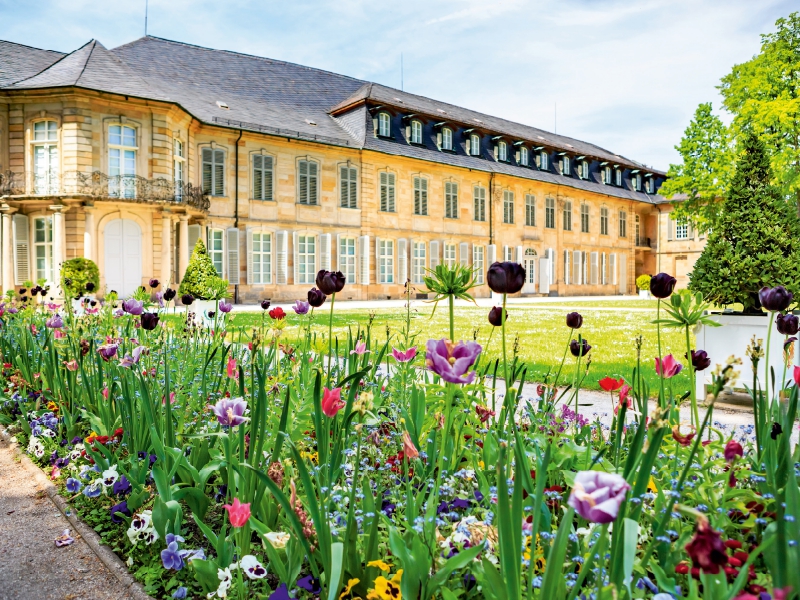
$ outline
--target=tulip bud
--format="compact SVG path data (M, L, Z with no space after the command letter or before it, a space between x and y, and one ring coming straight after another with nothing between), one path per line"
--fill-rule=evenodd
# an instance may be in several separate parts
M570 312L566 317L566 324L569 328L574 329L580 329L582 325L583 320L582 315L577 312Z
M491 290L497 293L504 294L513 294L519 292L524 284L525 280L525 270L520 264L513 262L495 262L489 268L487 272L487 282Z
M488 317L489 323L495 327L498 327L502 325L504 320L507 320L507 311L504 312L502 307L493 307L490 311Z
M150 287L154 289L158 287L160 283L158 279L150 279L149 284Z
M270 308L271 302L268 300L262 300L260 303L261 308L266 311L267 310Z
M785 311L791 303L793 299L793 294L780 285L773 288L763 287L759 292L759 299L762 307L769 311L778 312Z
M313 307L319 307L323 305L326 299L326 294L321 291L321 290L316 288L312 288L308 293L308 303Z
M776 319L777 331L783 335L796 335L800 327L800 323L797 316L790 314L779 314Z
M691 361L695 371L702 371L709 367L711 363L711 361L706 352L703 350L696 351L692 350L691 353Z
M181 301L184 305L188 306L192 304L194 301L194 297L190 294L186 294L182 295Z
M668 274L664 273L660 273L650 279L650 290L654 297L662 299L671 296L677 281L675 278Z
M318 271L315 282L317 287L321 292L327 296L341 291L345 285L346 277L343 273L324 270Z

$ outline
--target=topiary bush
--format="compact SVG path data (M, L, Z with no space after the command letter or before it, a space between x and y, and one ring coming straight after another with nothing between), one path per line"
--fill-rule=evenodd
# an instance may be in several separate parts
M649 291L650 287L651 275L647 274L643 274L636 278L636 285L639 290Z
M212 261L202 240L198 240L194 247L191 257L182 281L179 287L179 295L190 294L195 298L201 300L210 299L214 289L220 288L220 281L224 281L218 275Z
M63 262L60 275L62 289L66 297L73 298L96 292L99 286L99 270L95 262L89 259L83 258L73 258ZM87 283L91 284L91 289L87 289Z
M765 286L771 287L782 285L797 296L800 291L800 281L797 277L797 266L800 262L800 227L795 204L786 200L772 183L770 164L763 142L751 132L742 139L734 176L713 225L707 243L690 276L689 289L702 294L706 300L719 305L743 304L744 312L761 313L758 290Z

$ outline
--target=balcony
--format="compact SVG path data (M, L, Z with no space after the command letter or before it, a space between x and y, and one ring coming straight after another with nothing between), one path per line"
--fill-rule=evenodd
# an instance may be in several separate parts
M655 249L655 243L650 241L652 240L648 237L636 236L635 241L635 247L638 249Z
M95 200L119 200L132 202L182 205L208 212L210 205L209 199L200 187L187 183L178 186L172 181L165 178L148 179L140 176L111 176L98 171L87 173L71 171L60 174L53 172L8 172L0 173L0 196L6 195L34 198L38 197L61 196L86 197Z

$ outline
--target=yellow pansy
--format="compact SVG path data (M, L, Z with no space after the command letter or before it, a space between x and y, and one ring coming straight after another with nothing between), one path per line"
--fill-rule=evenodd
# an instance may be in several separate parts
M349 579L349 580L345 589L340 595L340 600L344 599L345 597L349 595L353 587L358 584L360 580L356 578Z
M658 488L653 477L651 474L648 484L647 488L650 492L654 493L658 493Z
M402 572L401 569L390 581L382 576L377 577L375 581L375 588L367 594L367 600L398 600L402 597L399 583Z
M375 560L367 563L367 567L375 567L385 572L387 572L391 569L391 565L381 560Z

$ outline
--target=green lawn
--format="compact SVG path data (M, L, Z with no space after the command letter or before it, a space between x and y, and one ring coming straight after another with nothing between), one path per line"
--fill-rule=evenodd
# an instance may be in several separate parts
M658 386L652 360L657 354L656 326L651 323L656 317L656 301L624 300L577 302L572 305L509 305L509 353L517 336L520 356L537 377L541 377L550 369L556 369L562 357L569 332L565 324L565 315L572 310L583 311L584 323L580 332L592 346L592 365L583 387L598 389L597 381L606 376L623 376L629 379L636 360L635 338L643 336L642 363L652 391ZM382 342L388 334L395 340L402 331L406 316L405 309L389 308L380 310L343 310L336 312L334 320L334 335L344 339L347 328L365 327L373 313L372 336ZM495 331L489 342L489 335L493 328L487 321L488 308L456 307L456 339L477 339L492 358L501 356L500 329ZM422 347L427 339L445 337L448 328L446 306L441 305L431 319L432 306L412 311L412 331L417 337L417 345ZM666 329L662 333L663 354L673 353L684 365L685 343L683 331ZM262 322L260 313L233 313L229 331L240 330L245 336ZM314 319L314 331L321 337L327 337L328 312L318 312ZM296 315L289 310L287 317L289 324L283 338L296 339L298 332ZM675 379L675 390L688 390L688 377L686 370ZM650 309L629 311L625 308ZM568 364L575 364L568 354Z

